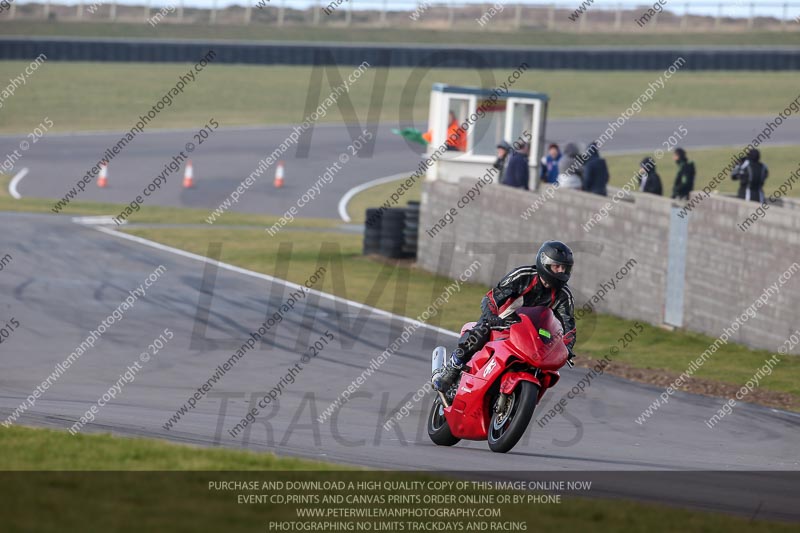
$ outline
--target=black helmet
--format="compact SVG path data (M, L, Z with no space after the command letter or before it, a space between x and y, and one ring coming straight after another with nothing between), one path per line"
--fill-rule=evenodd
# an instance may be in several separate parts
M573 254L570 248L560 241L547 241L542 245L537 254L536 261L537 271L541 280L554 289L560 289L568 282L574 262ZM555 264L565 265L566 269L563 273L557 273L552 271L551 266Z

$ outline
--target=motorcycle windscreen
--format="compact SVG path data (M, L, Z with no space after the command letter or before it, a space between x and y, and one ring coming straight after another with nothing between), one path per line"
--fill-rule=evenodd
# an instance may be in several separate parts
M550 308L544 307L524 307L516 311L522 321L510 327L509 342L514 346L520 355L524 355L535 366L544 370L557 370L567 363L568 352L563 340L563 329L561 324L555 316Z

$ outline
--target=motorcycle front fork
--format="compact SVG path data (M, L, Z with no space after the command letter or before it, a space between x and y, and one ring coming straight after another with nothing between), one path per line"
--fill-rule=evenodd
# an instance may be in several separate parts
M445 408L449 407L449 403L445 395L442 391L437 391L438 394L444 407Z
M508 395L504 393L500 393L497 400L495 404L495 413L501 413L505 410L506 403L508 400Z

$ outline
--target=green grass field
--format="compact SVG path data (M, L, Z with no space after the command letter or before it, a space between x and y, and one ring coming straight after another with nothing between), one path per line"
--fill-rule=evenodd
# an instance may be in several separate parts
M62 431L14 427L0 429L0 492L3 503L2 531L55 533L95 531L136 532L145 531L196 532L201 531L262 532L268 520L297 520L292 509L300 506L275 504L239 505L235 495L254 492L209 490L209 481L280 480L294 481L319 479L340 480L366 479L427 481L436 479L429 474L356 472L336 465L282 458L266 453L190 447L152 440L120 438L107 435L70 435ZM737 531L768 532L793 532L792 525L748 520L744 518L620 500L588 499L567 495L561 505L503 505L504 520L524 521L544 532L566 531L643 533L680 531L706 533ZM336 470L320 474L305 471L323 471Z
M406 28L348 28L328 26L314 27L310 26L278 27L273 25L253 24L249 26L194 24L160 24L154 27L141 23L74 22L57 24L40 21L21 20L12 22L6 21L0 23L0 35L95 37L124 37L169 39L303 41L417 43L564 46L593 45L783 45L800 44L800 31L776 32L705 32L665 33L649 31L586 33L523 30L510 32L485 30L461 28L453 31Z
M129 130L191 66L187 64L88 63L53 62L44 63L4 104L0 133L27 133L47 117L54 122L53 131L104 130ZM301 123L306 116L305 105L310 86L319 88L319 98L313 102L323 101L330 92L331 81L324 75L320 85L312 83L311 67L223 65L213 63L147 126L152 129L175 128L199 128L213 117L223 126ZM643 106L641 116L723 116L732 114L773 114L797 97L797 75L790 72L772 72L766 85L762 77L741 72L686 72L676 73L653 100ZM369 69L352 86L348 96L355 113L345 112L335 106L319 121L366 121L373 93L384 95L382 105L371 119L391 123L411 119L422 128L427 121L429 94L433 82L492 87L506 80L511 70L478 71L459 69L433 70L422 73L418 86L405 88L414 71L408 68L392 68L383 80L384 69ZM551 96L549 112L552 118L618 116L661 74L656 72L552 71L530 70L521 75L513 89L543 91ZM0 80L18 76L26 66L26 62L0 62ZM338 73L345 78L354 70L350 67L339 67ZM413 98L404 99L404 89Z
M52 471L56 470L101 471L117 470L134 471L207 471L220 470L224 471L307 470L315 471L333 469L331 464L284 457L279 457L271 453L259 453L171 444L153 439L115 437L108 434L81 434L73 435L60 431L13 426L9 428L0 428L0 471ZM338 470L347 468L339 465Z

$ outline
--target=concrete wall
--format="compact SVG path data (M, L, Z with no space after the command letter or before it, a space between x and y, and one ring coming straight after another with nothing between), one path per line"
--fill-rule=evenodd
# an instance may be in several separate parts
M795 210L770 208L765 216L744 232L737 227L757 206L739 200L712 197L691 213L689 226L687 272L684 313L686 327L709 334L715 337L749 306L795 262L800 263L800 213ZM800 272L796 273L754 317L749 319L733 338L736 342L776 351L788 336L800 328Z
M456 185L437 180L425 182L422 200L418 262L423 269L455 277L477 257L484 265L476 280L491 285L515 266L532 263L540 243L553 238L567 242L576 254L577 266L570 281L578 307L592 300L599 311L658 325L664 324L670 227L674 202L665 198L633 193L632 200L614 204L608 215L586 232L583 225L611 199L576 191L558 189L550 199L539 193L517 190L492 184L480 189L480 194L461 209L458 205L475 182L466 178ZM775 208L745 234L736 227L754 207L738 200L712 196L689 216L683 327L716 337L796 260L800 263L800 213ZM800 328L800 272L751 320L732 339L747 345L776 351L788 335ZM431 238L427 233L451 207L457 210L454 220ZM611 280L631 258L637 262L609 291ZM521 216L537 199L541 204L527 221Z

